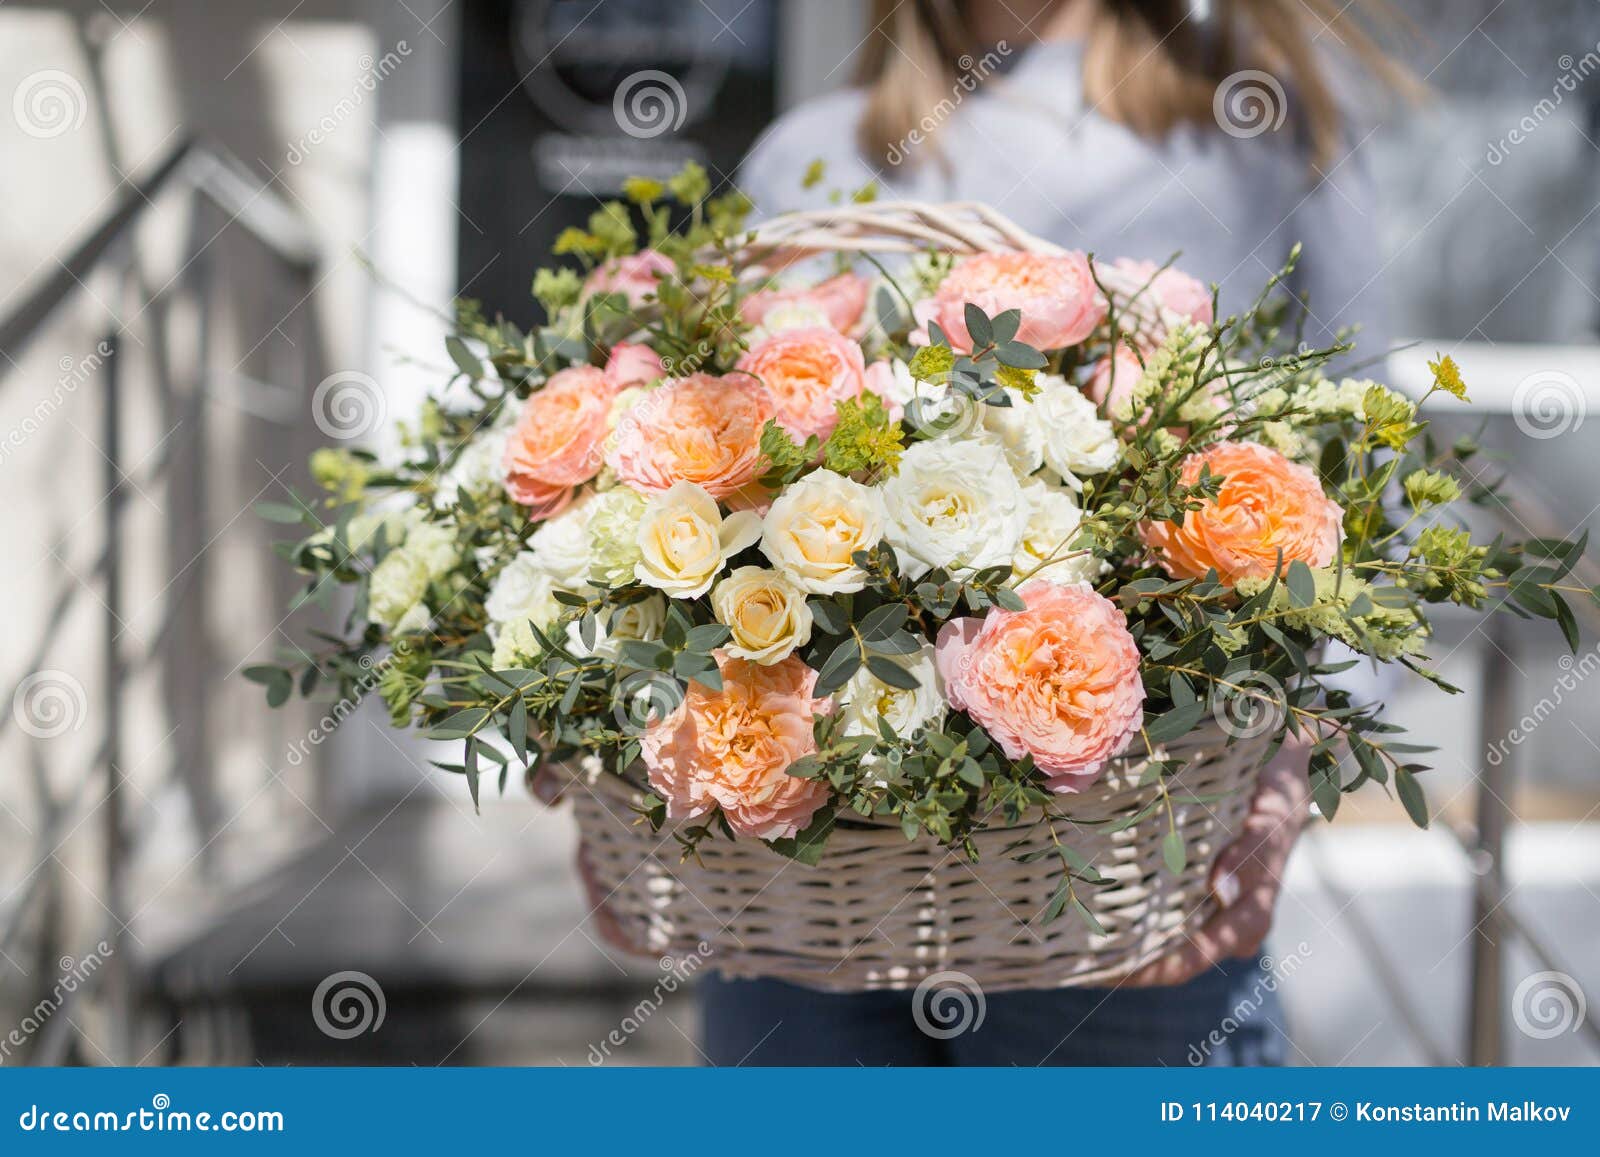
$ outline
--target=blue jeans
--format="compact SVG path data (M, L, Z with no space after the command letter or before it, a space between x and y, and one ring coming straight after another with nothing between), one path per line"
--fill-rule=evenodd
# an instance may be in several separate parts
M1253 960L1235 960L1184 984L1167 988L1117 989L1074 988L996 993L985 996L980 1020L972 1003L964 1031L948 1035L960 1022L922 1015L935 1034L920 1028L912 991L825 994L774 980L733 980L711 973L700 982L705 1055L715 1066L886 1066L1153 1066L1157 1065L1266 1066L1284 1064L1288 1044L1275 980Z

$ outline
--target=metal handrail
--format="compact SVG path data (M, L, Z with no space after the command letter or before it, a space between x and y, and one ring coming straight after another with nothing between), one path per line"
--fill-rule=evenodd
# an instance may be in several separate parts
M240 225L293 270L309 274L320 260L317 241L295 210L267 187L254 184L243 166L222 150L190 136L173 145L146 177L130 185L100 222L0 323L0 355L13 367L37 335L96 270L125 243L150 206L163 192L180 187L203 195L225 213L230 224ZM0 380L8 367L0 366Z
M111 209L0 322L0 382L97 272L111 266L127 279L136 265L135 231L155 203L172 192L187 194L193 207L183 264L169 284L145 293L140 315L175 292L205 293L211 241L236 224L259 243L297 283L310 284L321 259L315 235L293 207L224 152L188 137L175 145L137 181L129 181ZM121 653L119 599L123 500L130 483L119 464L125 387L121 372L123 324L114 318L102 344L108 353L99 365L103 398L99 443L103 459L102 545L90 576L103 586L102 678L110 693L101 720L101 735L90 762L76 769L60 795L42 788L41 807L48 819L29 857L39 856L31 874L0 907L0 946L10 944L48 889L44 877L57 835L89 798L99 797L104 896L100 900L110 924L106 940L117 946L106 966L73 992L78 1001L92 988L101 990L109 1008L110 1054L125 1064L130 1058L134 1022L132 972L122 948L127 928L124 877L130 842L126 825L120 691L126 676L138 667ZM81 584L57 598L32 654L46 656L83 588ZM53 1037L40 1056L63 1055L77 1026L60 1011L48 1026ZM204 385L210 309L201 306L198 361ZM201 231L202 206L221 213L221 221L209 235ZM174 451L167 446L151 469L164 474ZM150 657L154 658L167 629L164 623Z

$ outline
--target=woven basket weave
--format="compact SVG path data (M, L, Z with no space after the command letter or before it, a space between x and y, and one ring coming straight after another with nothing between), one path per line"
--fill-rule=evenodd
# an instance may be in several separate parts
M1171 817L1186 842L1187 864L1175 874L1164 863L1160 845L1170 828L1159 786L1138 787L1144 758L1115 760L1091 790L1062 799L1060 837L1113 883L1076 890L1105 931L1099 935L1070 910L1044 927L1039 922L1059 882L1060 862L1053 854L1018 863L1027 851L1052 848L1045 823L987 830L976 835L977 863L924 837L908 841L899 828L841 817L816 868L783 858L756 841L715 838L700 844L698 860L683 861L670 827L656 833L636 815L643 789L610 774L572 777L570 788L589 872L622 936L641 953L660 956L705 955L727 975L772 977L832 992L908 988L937 973L959 971L988 991L1107 983L1154 958L1214 910L1207 883L1211 861L1241 825L1268 737L1235 739L1211 722L1163 751L1186 766L1166 784L1172 798ZM785 215L764 223L734 259L741 280L760 280L817 253L1060 252L984 205L880 202ZM1100 283L1116 295L1124 330L1160 324L1156 309L1136 297L1143 284L1108 266L1095 265ZM1108 830L1153 805L1157 808L1135 825Z
M1117 759L1091 791L1062 798L1060 809L1073 822L1056 825L1059 837L1114 883L1076 890L1105 931L1101 936L1070 910L1043 927L1039 922L1059 881L1060 862L1052 855L1019 864L1025 852L1052 847L1046 824L984 830L976 836L978 863L923 836L909 842L899 828L841 818L816 868L784 858L757 841L714 838L700 843L698 862L682 859L670 825L656 833L635 813L644 792L613 775L577 776L569 787L590 873L626 940L640 953L666 957L699 953L728 975L772 977L833 992L912 987L937 972L961 971L989 992L1107 983L1152 959L1215 910L1208 889L1209 864L1240 827L1268 741L1265 736L1235 741L1212 722L1164 749L1185 768L1167 781L1174 820L1186 843L1187 865L1176 874L1164 864L1160 842L1169 829L1158 786L1137 787L1144 759ZM1153 806L1157 809L1137 823L1113 832L1114 822Z

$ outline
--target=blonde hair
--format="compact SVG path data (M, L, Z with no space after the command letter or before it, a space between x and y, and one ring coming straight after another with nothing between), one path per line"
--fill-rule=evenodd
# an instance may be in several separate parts
M1421 86L1337 0L1211 0L1205 33L1187 16L1193 0L1074 0L1087 8L1082 80L1084 100L1099 113L1147 138L1157 139L1180 124L1215 124L1214 103L1233 97L1235 113L1246 119L1264 114L1275 122L1289 111L1271 104L1292 99L1295 126L1302 132L1310 164L1324 168L1336 157L1341 133L1340 109L1319 58L1324 43L1342 52L1393 91L1409 96L1420 94ZM927 111L948 105L953 87L962 83L977 45L967 18L968 0L874 0L872 34L863 48L857 79L869 93L858 131L859 146L869 156L885 156L919 129L928 134ZM1385 34L1402 27L1397 17L1381 1L1356 2ZM1222 89L1229 79L1250 68L1268 74L1251 89Z

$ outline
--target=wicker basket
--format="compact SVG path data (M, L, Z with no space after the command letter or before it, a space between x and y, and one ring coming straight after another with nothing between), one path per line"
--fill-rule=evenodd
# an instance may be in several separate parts
M700 843L699 862L682 860L670 826L657 833L635 813L644 792L611 774L576 776L569 787L590 873L626 940L640 953L674 958L699 953L728 975L772 977L833 992L912 987L935 972L960 971L989 991L1107 983L1147 962L1214 910L1207 883L1211 861L1241 825L1268 738L1231 739L1212 722L1165 749L1186 766L1168 781L1173 817L1187 847L1187 865L1175 874L1162 862L1161 841L1169 829L1158 786L1137 787L1144 759L1118 759L1091 790L1063 799L1061 809L1073 822L1057 826L1059 836L1113 883L1077 890L1104 930L1100 936L1071 911L1043 927L1039 922L1058 883L1060 863L1050 854L1026 864L1016 860L1030 850L1051 848L1044 823L979 832L977 864L925 837L908 841L899 828L841 818L816 868L780 856L758 841L716 838ZM1158 809L1137 824L1110 830L1153 805Z
M1210 722L1164 752L1186 763L1180 775L1167 781L1174 821L1184 837L1189 862L1176 874L1164 865L1160 842L1169 829L1159 787L1138 787L1144 759L1116 760L1093 789L1063 800L1072 823L1058 834L1113 883L1078 890L1105 932L1099 935L1071 911L1044 927L1039 922L1059 882L1060 862L1048 854L1028 864L1017 861L1027 850L1051 847L1045 824L989 829L976 836L977 863L924 838L908 841L899 828L841 818L817 868L786 860L757 841L713 839L701 844L698 861L683 861L670 829L654 833L635 812L643 790L613 775L577 776L566 793L573 799L589 871L623 937L641 953L666 957L700 953L728 975L772 977L830 991L909 988L935 973L959 971L988 991L1106 983L1139 967L1212 912L1208 874L1216 853L1240 826L1268 738L1231 738ZM932 249L960 254L987 251L1060 252L984 205L881 202L786 215L763 224L734 260L740 279L759 280L818 253L914 254ZM1154 307L1136 298L1142 286L1111 266L1095 266L1101 284L1117 295L1122 327L1132 330L1161 322ZM1154 804L1159 809L1137 824L1111 830Z

